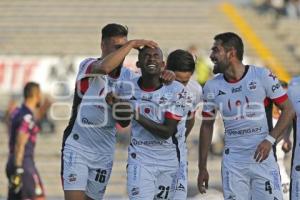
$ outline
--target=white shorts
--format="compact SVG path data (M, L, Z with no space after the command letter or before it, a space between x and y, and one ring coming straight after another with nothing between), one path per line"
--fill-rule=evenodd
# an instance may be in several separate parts
M292 173L291 179L290 190L290 194L291 200L299 200L300 198L300 160L298 159L299 157L300 152L300 148L296 148L295 152L293 154L293 165L291 169L291 175ZM298 145L297 147L299 147Z
M129 162L127 169L127 189L128 195L130 200L145 200L162 199L166 199L168 200L173 198L175 192L176 182L176 177L178 166L169 168L164 167L160 167L156 165L151 166L133 162Z
M179 167L177 174L177 181L175 190L175 194L173 199L176 200L186 200L187 198L187 194L188 176L188 162L184 161L181 161Z
M222 174L223 194L225 200L250 200L248 199L259 200L261 199L266 200L282 200L281 183L278 165L277 164L271 151L269 156L266 160L261 163L241 163L227 159L225 154L222 163Z
M66 190L74 190L85 191L87 196L96 200L102 200L109 180L112 169L112 162L108 163L99 163L98 167L94 162L89 159L88 155L83 156L77 152L68 149L64 149L63 154L63 188L66 192Z

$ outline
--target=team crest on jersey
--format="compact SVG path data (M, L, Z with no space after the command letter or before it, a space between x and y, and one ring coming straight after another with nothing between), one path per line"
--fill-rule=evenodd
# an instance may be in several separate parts
M165 104L168 100L169 99L163 96L159 99L159 104Z
M25 116L24 114L24 118L23 116L24 121L28 123L30 129L32 129L34 127L34 123L33 118L31 114L26 114Z
M257 86L257 82L252 80L253 81L251 81L247 84L248 88L248 90L252 91L256 90Z

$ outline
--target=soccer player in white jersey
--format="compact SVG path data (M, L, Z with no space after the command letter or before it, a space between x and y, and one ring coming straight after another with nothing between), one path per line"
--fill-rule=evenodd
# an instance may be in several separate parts
M289 99L290 99L296 112L296 117L294 120L294 138L293 149L292 160L291 173L290 194L290 199L293 200L299 200L300 198L300 76L293 78L289 85L288 90Z
M135 40L127 41L127 28L118 24L108 24L102 30L102 39L101 43L102 55L100 59L89 58L81 62L76 81L77 81L74 97L72 115L68 126L64 132L62 151L62 167L61 171L62 175L63 187L65 194L65 199L70 200L102 199L111 173L114 154L115 142L115 121L112 117L111 113L111 109L106 103L105 99L106 93L112 90L117 81L130 80L132 73L121 65L124 59L122 56L124 52L128 52L134 48L139 48L146 45L152 47L156 46L156 42L145 40Z
M185 131L180 129L185 127L179 124L185 122L180 120L184 118L187 113L185 106L186 91L183 85L176 81L168 85L163 84L160 79L160 75L165 66L162 52L160 48L152 48L144 47L139 53L137 65L141 70L142 76L137 78L132 81L132 86L133 90L130 100L136 110L134 117L131 121L131 141L128 152L127 185L128 196L131 200L142 199L173 199L176 183L176 176L180 160L180 154L178 146L178 137L185 137ZM116 117L121 116L116 113Z
M174 72L176 76L176 80L182 83L185 87L187 91L187 96L186 100L189 110L185 124L181 124L186 127L185 137L179 138L180 160L180 164L177 176L176 191L175 190L174 200L180 200L187 199L188 169L187 149L186 142L186 138L188 136L194 125L195 119L195 115L197 108L198 103L200 103L202 94L202 88L196 81L191 78L194 72L195 68L195 62L192 54L185 50L177 49L168 55L166 68Z
M243 64L243 43L240 37L236 33L227 32L215 36L210 57L214 65L214 73L220 73L206 83L203 89L203 97L204 101L203 112L203 118L200 130L198 186L200 193L205 193L208 186L209 175L207 168L207 158L213 130L214 118L217 109L221 114L224 122L225 132L225 144L222 163L222 178L224 199L248 200L250 196L254 200L269 200L282 200L281 185L279 171L272 149L272 145L276 144L276 139L281 135L291 122L294 115L294 111L285 91L281 86L276 76L267 69ZM264 105L265 100L268 96L282 111L281 115L274 129L269 132Z

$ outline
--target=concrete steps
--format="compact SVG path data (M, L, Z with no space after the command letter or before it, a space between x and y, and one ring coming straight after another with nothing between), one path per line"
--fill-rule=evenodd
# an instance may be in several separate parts
M277 27L274 27L270 21L266 16L261 16L256 13L253 9L247 8L249 9L243 9L242 15L246 18L249 24L253 27L255 31L262 40L272 52L274 56L280 60L286 69L292 76L300 74L299 60L297 60L295 56L289 51L288 47L289 43L296 46L299 41L296 36L300 31L299 21L297 27L295 22L291 22L290 20L282 19L282 21L279 21ZM256 23L259 21L261 23Z

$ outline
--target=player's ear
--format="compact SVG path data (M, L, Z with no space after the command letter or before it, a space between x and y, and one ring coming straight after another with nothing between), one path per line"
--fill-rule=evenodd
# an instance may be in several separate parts
M105 51L105 44L103 43L105 43L102 39L101 44L101 50L104 51Z
M166 69L166 64L163 60L162 64L162 68L161 66L162 70L164 70Z
M231 47L230 54L230 58L236 57L236 49L232 48Z
M140 68L140 62L138 60L136 63L137 68Z

